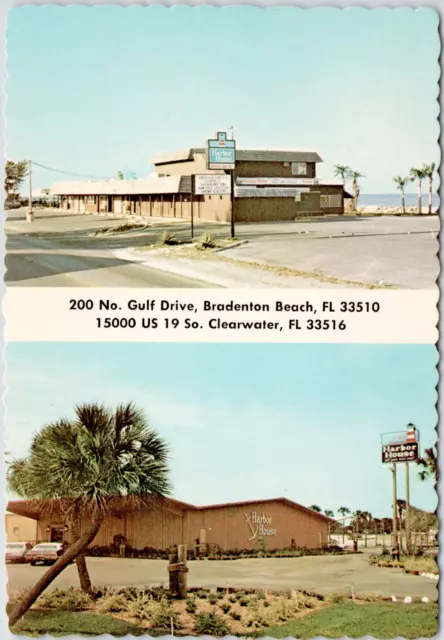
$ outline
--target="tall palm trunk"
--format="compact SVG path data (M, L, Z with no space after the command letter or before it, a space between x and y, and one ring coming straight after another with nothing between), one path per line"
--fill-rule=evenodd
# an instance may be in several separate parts
M428 190L429 194L428 199L428 213L431 214L432 212L432 203L433 183L433 178L431 177L429 177L428 182Z
M405 194L404 190L401 191L402 205L402 211L404 215L406 213L405 204Z
M418 213L421 214L422 212L422 180L420 179L418 179Z
M81 589L86 593L92 593L92 585L89 574L84 553L81 553L77 556L76 561L77 568ZM73 512L71 520L71 532L72 536L71 543L72 545L80 539L81 531L81 515L79 507L77 505Z
M26 596L15 606L9 616L9 626L11 627L17 623L31 607L41 594L66 567L92 542L100 529L103 519L103 514L94 514L92 520L91 524L73 545L69 547L65 553L56 561L28 592Z

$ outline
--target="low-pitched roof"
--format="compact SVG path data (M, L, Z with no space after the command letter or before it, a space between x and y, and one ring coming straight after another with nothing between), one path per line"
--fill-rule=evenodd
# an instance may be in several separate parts
M225 503L195 507L197 510L205 510L240 506L245 506L259 504L280 502L290 507L304 512L314 517L320 518L324 521L328 521L331 522L335 520L323 514L306 507L287 498L283 497L278 498L264 499L250 500L237 502Z
M186 192L186 183L181 176L169 176L161 177L154 173L147 178L143 179L121 180L117 179L77 182L58 182L52 185L50 192L54 195L129 195L172 194Z
M236 161L281 162L313 162L318 163L323 162L322 158L315 151L272 149L236 149ZM158 165L189 161L193 160L195 155L203 155L207 152L205 148L189 148L187 149L165 154L156 155L152 160L153 165Z
M259 504L280 502L290 507L306 513L314 517L324 521L333 522L333 519L286 498L280 497L281 498L251 500L235 502L214 504L202 506L197 506L170 498L166 498L147 500L146 506L151 506L174 512L179 515L183 515L184 511L203 511L213 509L236 507L241 507ZM57 511L59 507L60 501L56 500L39 501L29 500L14 500L7 503L7 510L12 513L24 516L38 520L44 512ZM124 496L116 496L112 511L131 511L136 508L134 503L131 499ZM45 507L42 505L45 501Z

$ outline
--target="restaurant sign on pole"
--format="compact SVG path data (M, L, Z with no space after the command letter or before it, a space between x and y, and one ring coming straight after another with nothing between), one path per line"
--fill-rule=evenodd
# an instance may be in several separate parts
M413 428L406 431L389 433L382 434L381 440L382 450L382 463L414 462L418 460L419 456L419 432Z
M208 169L234 170L235 166L235 141L227 138L226 132L218 132L215 139L208 139L207 158L207 165Z
M194 193L197 195L231 195L231 176L228 174L196 174L194 177Z

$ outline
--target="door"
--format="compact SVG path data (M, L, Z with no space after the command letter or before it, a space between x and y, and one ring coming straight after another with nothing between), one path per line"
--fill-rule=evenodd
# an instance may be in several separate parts
M50 542L63 542L64 538L64 527L56 526L51 526L50 537Z

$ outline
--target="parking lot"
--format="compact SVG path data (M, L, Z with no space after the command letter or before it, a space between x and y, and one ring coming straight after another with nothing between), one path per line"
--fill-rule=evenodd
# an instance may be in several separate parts
M372 592L387 596L403 596L427 597L432 600L437 599L437 582L430 578L406 574L401 569L381 568L369 565L367 553L338 556L318 556L295 558L267 558L243 559L232 561L189 561L188 586L209 588L229 586L239 588L301 589L322 593L345 591L360 594ZM133 586L168 586L167 562L162 560L106 558L86 558L94 586L108 585L112 587ZM39 566L24 565L7 565L9 593L16 592L31 587L48 568ZM76 565L70 565L53 583L54 587L65 588L79 585Z
M266 286L300 288L314 287L383 286L405 289L427 289L435 287L439 272L438 247L439 216L404 217L390 216L341 216L294 222L236 224L236 236L245 244L213 254L204 262L195 259L186 262L173 256L159 264L140 264L140 254L133 259L127 249L155 244L161 231L170 230L183 241L190 240L190 222L182 220L147 219L148 228L113 235L93 236L97 230L130 223L128 218L73 214L52 210L36 210L34 223L25 222L25 209L9 211L5 229L7 234L6 279L8 285L37 286L182 286L186 287L221 286ZM203 233L227 237L230 225L196 221L196 236ZM326 285L325 276L331 280Z

